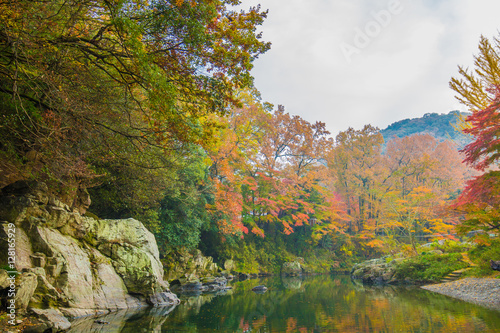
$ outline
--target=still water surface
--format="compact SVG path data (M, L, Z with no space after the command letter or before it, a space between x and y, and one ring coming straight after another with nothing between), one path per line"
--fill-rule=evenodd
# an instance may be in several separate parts
M133 312L117 312L101 319L110 322L106 325L97 325L91 319L74 323L71 332L134 332L324 332L500 332L500 312L484 308L436 294L414 287L369 287L355 283L347 276L316 276L303 279L275 277L257 280L250 280L233 283L233 290L223 293L201 295L181 296L182 303L173 309L144 309ZM263 294L258 294L251 291L252 287L261 284L268 286L269 290Z

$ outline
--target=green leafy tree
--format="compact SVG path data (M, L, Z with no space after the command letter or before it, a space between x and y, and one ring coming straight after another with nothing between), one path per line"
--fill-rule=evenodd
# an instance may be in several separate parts
M178 172L178 180L175 188L172 188L161 202L159 213L159 223L156 228L153 228L160 250L165 251L182 248L189 250L196 248L200 242L201 232L209 228L214 222L214 215L207 209L207 205L213 204L214 200L213 187L208 174L208 169L202 158L198 158Z
M183 165L178 161L191 150L190 145L208 143L218 127L209 115L224 114L227 107L236 104L235 89L252 85L250 70L254 59L269 48L269 43L262 42L256 29L267 15L256 6L247 12L230 9L239 1L227 0L203 1L28 1L20 0L0 3L0 103L2 107L2 124L0 128L0 145L5 153L2 159L4 179L43 177L65 187L86 187L113 181L113 174L117 169L124 175L132 175L141 179L145 187L152 180L161 184L165 174L160 169L174 169ZM126 182L128 177L121 177L121 181Z

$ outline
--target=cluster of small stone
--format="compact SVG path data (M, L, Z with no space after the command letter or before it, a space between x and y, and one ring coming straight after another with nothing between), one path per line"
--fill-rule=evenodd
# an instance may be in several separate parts
M486 307L497 310L500 310L500 279L488 278L466 278L452 282L424 286L421 288L451 297Z

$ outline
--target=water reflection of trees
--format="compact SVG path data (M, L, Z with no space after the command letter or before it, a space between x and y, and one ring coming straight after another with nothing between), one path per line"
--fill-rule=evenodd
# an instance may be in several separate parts
M500 323L497 312L492 311L424 291L415 287L375 286L357 285L347 277L318 276L311 278L286 280L270 279L265 282L253 280L241 282L236 285L232 295L213 299L209 306L201 308L197 318L189 316L189 311L175 311L164 325L170 325L174 322L178 325L183 325L187 322L196 322L197 332L210 331L217 327L220 331L235 332L362 332L421 331L446 332L466 331L471 332L494 332ZM269 287L269 291L260 295L250 292L251 287L263 283ZM187 305L180 304L180 308Z
M127 329L134 326L148 332L335 332L426 332L496 332L500 324L500 317L498 312L455 300L414 287L376 286L364 286L353 282L346 276L317 276L304 279L283 280L276 278L261 280L248 280L234 284L234 289L229 293L208 294L196 296L183 296L181 304L171 312L152 319L150 314L141 313L134 318L128 317L124 326L115 332L140 332ZM251 291L253 286L264 284L270 289L265 294L257 294Z

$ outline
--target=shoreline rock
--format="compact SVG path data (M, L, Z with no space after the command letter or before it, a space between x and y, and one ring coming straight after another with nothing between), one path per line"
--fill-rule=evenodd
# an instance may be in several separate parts
M228 279L224 277L205 277L200 280L196 279L185 281L175 280L176 284L172 284L171 289L176 293L181 295L186 294L192 294L211 293L228 290L233 288L231 286L227 286Z
M155 238L139 221L133 219L111 220L101 220L81 215L79 210L70 207L48 194L47 186L42 183L14 184L2 189L0 193L0 251L7 254L9 235L15 227L16 251L15 255L16 269L19 273L16 278L17 292L18 315L33 314L58 332L68 329L66 321L71 318L93 315L124 309L137 308L149 306L175 306L180 302L176 295L170 292L168 283L163 279L163 267L161 263ZM8 265L7 256L0 256L0 265ZM6 275L0 271L0 276Z
M282 267L281 271L281 275L284 276L296 277L297 276L302 276L304 272L304 270L302 266L300 261L303 261L303 259L301 260L296 260L292 262L285 262Z
M211 277L219 275L220 267L214 262L212 257L203 255L200 250L197 249L191 252L180 249L180 250L169 253L162 261L164 265L165 273L165 279L169 281L179 280L184 278L191 279L196 278Z
M366 284L397 284L403 281L398 281L395 277L397 260L393 260L387 263L385 258L379 258L365 261L361 263L354 265L351 271L351 278L361 280Z

